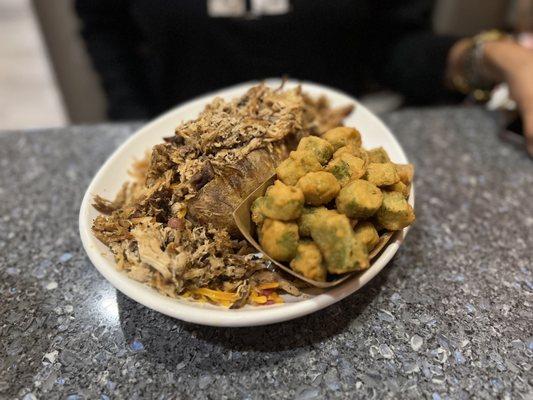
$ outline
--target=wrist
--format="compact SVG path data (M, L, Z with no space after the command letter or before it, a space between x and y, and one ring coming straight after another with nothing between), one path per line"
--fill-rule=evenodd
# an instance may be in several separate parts
M487 43L486 42L483 57L483 61L486 68L491 74L495 81L500 82L504 81L511 72L527 64L531 63L531 51L524 48L512 40L499 40Z
M448 57L448 82L450 82L453 88L465 94L473 95L478 100L486 100L488 97L492 88L504 79L508 67L506 62L502 65L502 53L507 54L509 43L513 43L508 35L502 32L495 30L482 32L471 38L460 39L450 50Z

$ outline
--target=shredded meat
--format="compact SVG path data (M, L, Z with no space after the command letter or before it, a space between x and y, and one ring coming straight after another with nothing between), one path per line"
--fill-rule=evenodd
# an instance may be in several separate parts
M315 101L302 93L300 88L290 90L272 89L264 85L257 85L239 98L228 101L218 98L208 105L197 119L186 122L176 128L175 135L164 139L164 143L155 146L145 160L136 161L131 171L132 181L125 183L113 201L95 196L94 207L103 214L94 220L92 229L96 237L112 250L118 267L134 279L149 284L168 296L175 297L186 291L201 288L229 291L238 294L238 300L233 303L234 308L246 304L251 288L263 283L279 282L280 288L296 296L299 292L297 288L271 269L267 262L253 254L248 243L235 235L231 213L236 204L262 182L303 136L320 133L339 124L352 108L332 109L323 97Z

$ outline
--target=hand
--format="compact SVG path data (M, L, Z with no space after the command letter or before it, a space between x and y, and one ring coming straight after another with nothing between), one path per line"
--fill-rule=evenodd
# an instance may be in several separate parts
M524 48L511 41L497 41L485 43L484 61L487 65L488 69L492 72L496 81L502 81L508 84L511 96L518 106L523 122L523 126L527 149L528 153L533 157L533 51Z

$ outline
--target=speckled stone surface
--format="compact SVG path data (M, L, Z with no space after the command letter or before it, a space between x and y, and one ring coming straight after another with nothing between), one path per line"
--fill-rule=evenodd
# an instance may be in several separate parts
M388 267L360 292L316 314L283 324L249 329L218 329L182 323L150 310L117 293L91 265L78 238L77 212L84 190L102 162L138 125L112 125L0 134L0 398L42 399L214 399L415 398L442 399L493 398L514 399L533 398L533 276L533 162L519 149L498 140L494 117L478 109L445 108L421 111L409 110L391 114L385 118L417 167L416 222L405 243Z

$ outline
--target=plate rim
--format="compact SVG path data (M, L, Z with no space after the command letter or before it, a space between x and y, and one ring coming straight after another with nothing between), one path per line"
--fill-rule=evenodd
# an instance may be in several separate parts
M213 306L206 306L181 299L175 299L162 295L154 289L129 277L109 262L94 244L97 240L91 232L89 217L94 188L106 173L109 168L129 144L146 131L150 131L154 127L183 107L198 104L228 92L243 90L260 81L250 81L228 87L200 96L178 105L147 123L138 129L118 147L112 153L101 166L93 177L84 194L80 208L78 221L81 241L85 251L91 262L101 275L118 290L131 299L147 307L164 314L187 322L210 326L225 327L237 327L267 325L298 318L323 309L343 299L361 288L378 274L388 263L396 253L403 242L410 227L397 232L388 245L370 268L360 275L356 276L340 285L308 299L278 305L250 307L234 310ZM402 147L392 132L382 120L349 94L322 84L300 80L287 80L288 85L301 84L305 91L306 86L315 90L323 91L325 95L332 93L348 98L359 109L363 110L372 117L377 124L389 134L404 160L409 161ZM271 86L280 85L281 79L266 79L261 81ZM415 192L413 183L408 203L414 207Z

